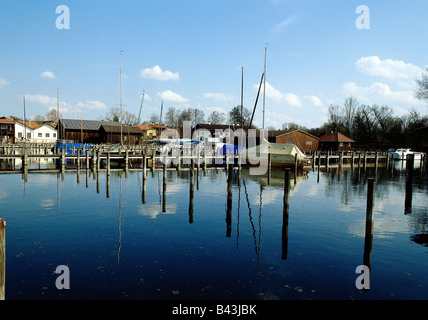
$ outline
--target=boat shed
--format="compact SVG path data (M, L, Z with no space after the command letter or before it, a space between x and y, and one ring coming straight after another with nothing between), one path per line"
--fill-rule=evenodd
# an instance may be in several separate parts
M319 139L319 148L320 150L331 151L341 151L352 150L352 146L355 141L346 136L341 133L337 132L332 132L322 135Z
M110 121L98 120L84 120L64 119L60 119L58 127L58 138L61 140L88 143L101 143L102 141L100 131L102 125L120 125L119 123Z
M294 144L302 151L308 153L312 151L318 150L319 146L319 138L301 130L281 130L277 131L269 131L269 141L282 144Z
M119 143L134 145L137 145L141 143L143 139L143 132L139 126L128 126L124 125L122 126L117 124L111 125L113 124L102 124L100 129L100 133L101 141L104 143L114 144Z

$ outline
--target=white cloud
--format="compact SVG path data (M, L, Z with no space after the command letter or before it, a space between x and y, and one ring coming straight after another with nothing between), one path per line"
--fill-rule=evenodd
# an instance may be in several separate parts
M54 73L50 71L44 71L46 72L43 72L39 75L43 78L54 79L56 79L56 77Z
M46 95L25 95L25 97L26 101L38 103L39 104L48 106L57 104L57 100L56 98L52 98Z
M305 95L304 97L306 101L308 101L309 104L316 107L323 107L324 105L323 101L318 97L314 95Z
M10 82L4 79L0 79L0 89L8 85L9 83L10 85Z
M285 27L296 21L297 17L297 15L293 15L288 17L279 23L274 26L271 30L272 33L279 33L283 31Z
M140 72L140 76L144 78L167 81L167 80L171 80L175 81L179 80L179 73L174 73L170 71L167 70L163 71L159 65L156 65L155 67L142 69Z
M401 60L395 60L389 59L381 60L378 56L361 57L355 64L358 71L364 74L369 76L380 77L395 81L401 81L406 80L413 81L421 77L423 70L417 66L410 63L407 63Z
M79 102L75 105L80 109L93 110L103 110L107 109L107 106L103 103L99 101L89 101L89 100L85 102Z
M158 95L162 100L172 102L177 102L181 103L186 102L189 100L184 98L183 97L176 93L171 91L172 90L165 90L167 91L159 92Z
M206 98L213 99L217 101L224 102L232 101L233 99L233 97L229 95L226 95L222 93L203 93L203 96Z
M266 97L273 100L278 103L285 103L289 106L294 107L302 107L302 103L300 97L295 94L291 93L282 93L278 90L273 87L270 83L266 82ZM264 91L264 87L262 84L261 90L260 90L262 95ZM259 85L254 85L254 89L258 90Z
M358 86L355 82L348 82L343 85L342 93L347 96L354 96L361 104L372 104L387 105L398 108L397 110L405 111L412 107L420 107L424 106L424 102L416 99L413 90L399 90L395 91L391 90L390 86L384 83L376 82L367 87Z

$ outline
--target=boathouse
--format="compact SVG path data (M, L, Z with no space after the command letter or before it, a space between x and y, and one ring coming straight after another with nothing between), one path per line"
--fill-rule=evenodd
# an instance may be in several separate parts
M329 151L341 151L352 150L352 146L355 142L355 141L339 132L331 132L323 135L319 138L319 148L320 150Z
M122 143L126 145L137 145L141 143L143 138L143 133L139 126L132 126L120 125L102 124L99 131L101 140L104 143L114 144L118 143Z
M0 120L0 143L8 143L12 144L15 143L15 120L11 118L7 117L1 117Z
M64 119L60 119L58 127L58 136L60 140L64 140L68 141L88 143L101 143L102 141L100 131L101 126L104 124L116 125L120 125L119 123L111 121L97 120L84 120Z
M284 144L294 144L302 151L308 153L312 151L318 150L319 146L319 138L301 130L279 130L277 131L269 131L269 142L272 142Z

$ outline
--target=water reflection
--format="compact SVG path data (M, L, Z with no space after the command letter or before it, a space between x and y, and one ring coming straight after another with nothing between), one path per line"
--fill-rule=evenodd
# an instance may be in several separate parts
M181 279L189 273L188 268L194 271L187 281L188 291L193 283L214 287L226 288L247 297L244 289L239 290L236 283L256 284L268 288L278 296L286 299L290 282L297 286L308 286L313 273L319 272L319 283L333 272L324 265L335 265L338 277L350 277L343 274L351 265L364 263L370 266L373 262L377 273L388 260L379 261L380 257L395 260L404 259L403 252L409 252L409 265L418 260L425 266L426 258L408 244L409 239L417 246L427 246L427 175L416 170L410 175L404 170L383 167L363 169L356 167L308 172L273 170L270 175L252 176L246 171L208 170L204 172L182 170L179 176L176 171L158 170L149 178L140 171L112 171L109 176L105 172L81 171L59 173L55 175L27 175L16 187L22 188L22 200L30 202L37 198L36 206L48 214L55 209L55 196L35 196L35 190L41 185L48 186L56 181L56 205L58 222L66 221L75 208L70 205L70 197L82 207L74 219L81 219L93 227L97 238L114 240L97 249L108 251L94 254L108 256L114 248L114 264L121 269L111 269L110 274L118 279L144 269L144 277L183 286ZM376 179L375 201L371 231L367 233L366 205L368 181L371 177ZM154 260L164 262L162 267L175 275L158 277L155 269L146 266ZM0 203L9 202L14 189L5 189L3 183L0 187ZM321 298L330 296L314 283L314 293L309 290L306 297L313 297L320 292ZM95 226L105 220L112 221L112 228L104 226L98 230ZM81 242L93 237L83 226ZM230 270L234 270L235 282L229 279ZM82 184L81 175L86 173L86 182ZM212 273L207 279L203 277L208 270ZM59 253L47 250L52 257ZM138 287L134 292L147 292ZM147 297L154 297L154 293L147 293ZM85 247L79 254L85 255Z

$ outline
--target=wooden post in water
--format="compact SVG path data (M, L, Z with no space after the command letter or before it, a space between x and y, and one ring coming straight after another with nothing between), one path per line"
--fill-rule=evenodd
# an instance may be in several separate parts
M129 164L129 152L128 147L125 152L125 170L128 170L129 166L128 168Z
M110 161L111 155L110 157L110 152L108 152L107 155L106 168L108 177L110 174Z
M232 212L232 201L233 197L232 192L233 170L233 166L229 166L228 170L227 183L227 203L226 222L227 226L226 233L226 237L231 237L231 232Z
M366 212L366 219L365 238L364 253L363 264L369 268L370 271L371 263L372 246L373 238L374 216L373 209L374 211L375 193L375 179L371 178L368 181L367 201Z
M288 235L289 213L289 209L290 187L290 169L286 168L285 171L284 186L283 209L283 214L282 237L282 253L281 257L282 261L287 259L288 251Z
M6 219L0 217L0 300L5 300L5 284L6 276L5 278L6 270Z
M163 195L162 212L165 213L166 211L166 198L167 184L167 180L166 176L167 172L167 156L164 156L163 163Z
M191 224L194 222L193 217L194 198L194 184L193 165L193 158L191 158L190 171L189 169L190 185L189 206L189 223Z
M406 179L405 200L405 214L410 214L412 211L412 199L413 179L414 159L414 154L409 154L407 155L406 164Z

